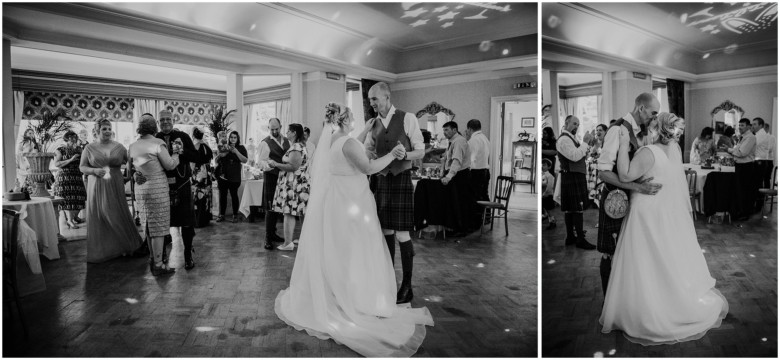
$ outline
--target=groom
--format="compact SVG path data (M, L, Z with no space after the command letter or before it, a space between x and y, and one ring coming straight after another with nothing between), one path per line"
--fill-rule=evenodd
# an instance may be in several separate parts
M413 297L411 282L414 251L409 231L414 230L413 188L411 180L411 161L421 159L424 155L425 147L417 119L414 114L405 112L395 108L390 101L390 89L388 84L380 82L370 88L368 94L370 104L379 116L372 122L373 127L366 137L365 146L372 158L385 156L398 144L402 144L407 152L402 160L396 159L386 168L372 177L374 194L379 218L391 258L394 264L395 240L398 240L400 246L403 274L402 284L397 294L397 304L409 303Z
M630 136L629 159L633 158L635 152L641 144L637 140L640 130L640 126L646 126L657 116L660 106L659 101L652 93L642 93L635 100L634 109L610 126L605 136L603 146L598 161L599 178L605 182L605 186L600 197L598 238L597 249L602 255L600 270L603 291L606 295L612 264L612 260L622 225L623 219L613 219L606 214L604 205L608 192L618 188L625 190L627 194L631 191L637 191L643 194L655 195L662 185L648 182L653 178L640 179L635 182L626 183L619 180L616 162L619 149L621 136Z

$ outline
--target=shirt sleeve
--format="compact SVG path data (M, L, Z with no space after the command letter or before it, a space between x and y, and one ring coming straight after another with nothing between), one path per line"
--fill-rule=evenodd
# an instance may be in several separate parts
M598 161L597 168L600 171L612 171L616 161L619 146L620 126L614 126L609 128L605 136L604 141Z
M413 150L425 150L425 145L423 141L423 137L421 131L419 127L418 119L414 115L410 113L406 113L404 122L405 126L405 130L407 135L410 139L411 145ZM368 141L368 135L366 140Z
M270 153L270 149L268 145L265 141L262 141L260 145L259 146L259 150L257 155L257 160L259 161L263 161L267 162L269 159Z
M581 144L579 148L575 146L573 141L569 138L565 136L561 136L558 140L556 144L557 149L559 153L571 161L575 162L580 160L587 155L588 151L586 144Z
M737 146L732 154L736 157L744 157L753 154L755 150L756 140L755 136L748 137Z
M373 131L369 131L367 134L363 144L365 149L371 151L375 151L375 141L373 133ZM375 121L381 121L378 117Z
M478 152L480 148L478 144L477 140L475 136L472 136L468 143L470 151L470 162L473 167L476 162L477 156L477 152Z

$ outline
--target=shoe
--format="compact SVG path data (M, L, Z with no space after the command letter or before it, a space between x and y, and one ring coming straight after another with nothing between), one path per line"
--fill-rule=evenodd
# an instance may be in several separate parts
M290 243L288 246L281 245L277 247L278 250L287 251L292 251L295 249L295 245L294 243Z
M284 243L285 242L284 238L281 237L275 234L271 234L270 238L272 242L280 242Z
M557 226L556 222L550 222L546 228L546 230L550 230L555 228Z
M66 220L66 224L69 229L79 229L79 225L78 227L72 220Z
M399 304L410 303L413 298L413 293L411 285L407 285L402 283L401 288L398 290L397 295L397 300L396 304Z
M223 215L219 215L215 221L218 222L223 222L225 219Z
M190 257L190 259L186 260L185 259L185 264L184 269L186 270L190 270L194 268L195 266L194 260Z
M164 264L160 266L159 267L151 263L150 264L150 269L152 273L153 276L158 276L167 275L175 273L175 269L174 268L170 268L166 265Z
M77 224L80 224L85 222L86 221L78 217L74 217L73 222Z
M294 244L298 244L299 243L299 239L297 239L293 240L293 242Z
M267 250L272 250L275 248L269 240L266 240L264 247Z
M239 220L237 215L233 215L231 221L233 223L235 223L239 221Z
M579 248L586 250L591 250L596 249L596 246L588 242L583 238L579 238L576 243L576 247Z

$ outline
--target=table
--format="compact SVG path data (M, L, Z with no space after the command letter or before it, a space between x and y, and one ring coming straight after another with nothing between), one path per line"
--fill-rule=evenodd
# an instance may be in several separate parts
M17 241L16 272L19 296L23 296L34 293L46 290L45 280L42 271L36 232L29 227L24 219L28 214L22 213L19 220ZM12 224L11 220L4 217L3 224L3 236L9 236Z
M735 167L728 166L724 166L720 167L715 164L715 169L701 169L701 165L697 165L688 163L687 164L683 164L683 168L696 171L697 175L697 179L696 190L701 193L699 200L699 208L703 212L705 208L705 200L704 202L705 195L704 188L706 181L708 175L713 172L735 173Z
M250 206L259 206L264 207L263 202L263 186L264 182L263 178L258 180L247 180L242 182L243 191L239 190L241 199L240 201L239 210L245 217L249 217L250 213Z
M34 197L30 200L26 201L3 201L3 208L21 212L24 206L28 216L24 220L37 235L37 243L41 254L50 260L60 259L58 248L58 226L57 215L52 204L52 199L41 197Z
M445 185L438 179L424 179L417 180L414 191L414 213L415 225L418 230L430 225L439 225L453 229L463 229L465 225L469 224L473 221L467 217L472 213L463 210L467 205L467 199L462 199L456 192L455 188L450 185Z

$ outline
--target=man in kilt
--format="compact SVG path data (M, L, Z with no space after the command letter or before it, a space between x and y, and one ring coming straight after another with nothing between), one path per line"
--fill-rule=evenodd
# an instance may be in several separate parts
M589 203L586 174L586 158L589 151L588 143L593 139L591 133L586 133L582 143L577 140L576 135L579 125L579 118L569 115L565 120L564 127L556 143L560 167L561 194L561 209L564 213L567 236L565 241L566 245L576 244L576 247L587 250L594 250L595 246L586 241L583 229L583 211L587 209Z
M366 126L370 128L365 140L365 146L370 158L376 158L386 155L398 144L402 144L407 151L403 159L394 161L386 168L372 177L372 188L374 192L379 218L391 258L394 264L395 240L399 241L403 273L403 280L397 295L397 304L409 303L413 297L411 283L414 251L410 234L414 229L413 187L411 179L412 160L421 159L424 155L425 147L417 119L414 114L396 109L391 103L389 85L383 82L379 82L370 88L368 94L370 104L378 116L368 121Z
M623 189L629 196L631 191L637 191L643 194L655 195L662 185L649 182L652 178L640 179L634 182L626 183L619 180L616 162L619 151L621 133L629 135L630 141L629 158L633 158L634 153L642 144L637 140L642 125L646 125L657 116L660 106L656 97L650 93L642 93L635 100L634 109L610 126L605 136L598 162L599 177L606 183L600 197L599 222L597 248L602 255L600 266L603 293L606 294L611 270L612 260L622 225L623 219L614 219L606 214L604 203L609 192L618 188ZM643 139L649 139L645 135Z

